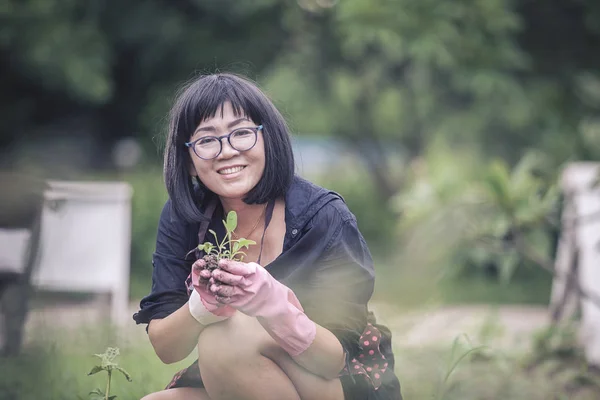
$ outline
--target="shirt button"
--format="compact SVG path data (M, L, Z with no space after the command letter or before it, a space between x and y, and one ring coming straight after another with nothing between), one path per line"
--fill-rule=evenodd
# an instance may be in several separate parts
M291 235L295 235L299 232L298 231L297 229L293 229L291 233L293 234Z

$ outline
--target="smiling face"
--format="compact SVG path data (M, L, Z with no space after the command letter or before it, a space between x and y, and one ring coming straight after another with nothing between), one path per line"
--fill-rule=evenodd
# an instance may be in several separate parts
M261 180L265 167L265 152L262 132L258 131L256 144L249 150L242 152L236 150L231 147L226 138L222 139L222 151L216 158L209 160L204 160L196 156L192 149L188 150L192 161L191 174L198 177L207 188L222 198L229 199L242 199ZM244 115L236 115L231 104L227 102L217 111L214 116L200 123L189 140L190 142L208 136L219 136L226 135L235 129L247 127L254 128L257 124Z

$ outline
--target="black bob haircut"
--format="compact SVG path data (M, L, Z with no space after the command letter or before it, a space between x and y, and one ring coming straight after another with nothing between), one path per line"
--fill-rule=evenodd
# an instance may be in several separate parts
M187 84L179 91L169 116L169 127L164 157L164 177L166 186L174 211L187 222L197 222L204 219L200 206L204 199L215 195L204 186L200 180L195 180L189 172L191 161L189 149L185 146L200 123L215 116L217 112L222 112L224 103L230 102L236 115L248 117L258 125L263 125L262 133L265 150L265 168L261 179L243 200L248 204L262 204L268 201L285 195L293 180L295 164L291 143L289 129L283 117L264 93L249 79L231 73L220 73L200 76ZM198 186L196 190L194 183Z

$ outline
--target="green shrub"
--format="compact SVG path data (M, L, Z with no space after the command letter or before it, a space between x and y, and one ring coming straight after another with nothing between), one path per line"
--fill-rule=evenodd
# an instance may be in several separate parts
M394 234L397 224L397 218L386 199L381 195L372 178L368 177L368 173L358 168L354 169L343 168L343 169L318 176L313 179L315 183L340 194L344 199L352 213L356 216L359 228L373 253L387 253L394 244L394 240L389 240Z
M168 197L163 181L162 172L159 168L153 167L129 173L123 177L133 187L132 208L131 266L131 298L138 298L149 292L152 272L152 255L155 245L158 223L161 211Z
M395 204L404 214L400 230L411 241L410 250L435 252L436 262L444 264L443 271L446 276L491 277L507 284L513 278L530 278L539 276L532 267L548 268L553 255L559 202L558 192L553 174L557 169L542 154L532 152L525 155L517 164L512 167L501 161L482 162L474 158L434 154L427 163L427 173L417 177L408 190L396 199ZM546 262L540 266L541 258Z

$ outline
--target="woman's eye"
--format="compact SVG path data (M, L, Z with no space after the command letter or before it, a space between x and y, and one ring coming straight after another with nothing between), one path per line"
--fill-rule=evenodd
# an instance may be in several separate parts
M202 139L198 140L197 145L202 146L208 146L213 145L217 142L216 138L212 137L206 137L204 138L200 138Z
M243 130L239 130L234 133L234 136L241 137L247 136L249 135L253 135L254 132L250 130L246 129L241 129Z

